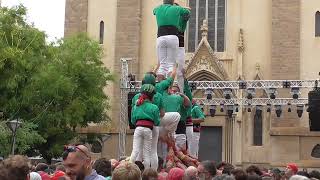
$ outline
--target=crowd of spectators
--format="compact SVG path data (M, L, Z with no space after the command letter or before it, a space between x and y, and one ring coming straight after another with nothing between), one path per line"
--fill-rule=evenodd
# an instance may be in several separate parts
M266 168L253 165L245 167L235 167L234 165L224 162L217 163L207 160L201 162L197 167L191 166L185 169L175 167L170 169L166 168L163 160L159 158L159 166L158 171L147 167L145 170L143 163L138 161L131 163L129 158L123 157L118 160L102 158L95 160L92 159L90 151L84 145L70 146L66 148L63 157L63 161L55 164L50 165L43 163L39 163L33 166L27 157L20 155L14 155L0 161L0 180L103 180L178 180L308 180L306 179L320 180L320 172L316 170L307 171L306 169L299 169L295 163L288 163L285 168Z

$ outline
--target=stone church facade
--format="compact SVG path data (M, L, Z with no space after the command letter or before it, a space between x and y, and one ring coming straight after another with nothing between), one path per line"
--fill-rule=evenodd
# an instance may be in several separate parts
M180 3L192 7L192 13L186 34L187 64L186 72L188 79L197 81L256 80L317 79L320 65L320 13L320 0L180 0ZM320 132L310 132L308 116L305 111L302 118L298 118L294 110L292 114L284 112L279 119L273 113L267 113L264 108L262 115L256 115L254 108L251 113L240 111L237 115L230 119L223 113L217 113L215 117L207 116L203 128L202 139L200 143L200 152L204 159L224 160L239 166L245 166L249 164L255 164L267 166L283 166L288 162L295 162L302 167L320 167L320 160L310 156L312 149L320 140ZM85 32L91 37L99 41L104 51L103 62L116 76L120 78L120 58L128 57L133 59L129 66L130 72L140 80L144 72L151 70L156 63L156 23L152 11L155 6L161 4L162 0L109 0L105 1L89 0L66 0L65 37L80 32ZM78 129L82 133L89 133L93 132L102 134L102 152L95 155L111 158L117 157L119 113L120 107L119 98L119 80L105 88L105 92L110 98L111 107L109 114L112 120L111 125L91 125L85 129ZM126 153L129 155L131 151L133 130L128 132ZM279 91L281 97L289 97L289 91ZM194 97L204 97L203 92L195 91ZM257 97L266 97L265 92L257 92ZM307 91L303 91L302 96L307 97ZM215 95L223 97L218 91ZM207 106L204 111L208 114Z

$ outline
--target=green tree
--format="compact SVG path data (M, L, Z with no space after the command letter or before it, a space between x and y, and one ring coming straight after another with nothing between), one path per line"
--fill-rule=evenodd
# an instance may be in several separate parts
M11 9L5 8L0 8L0 110L5 113L1 120L13 119L17 117L24 118L29 111L28 107L23 105L24 100L23 93L24 87L29 84L30 77L36 70L37 66L43 65L46 55L46 51L45 34L42 32L27 24L25 20L26 8L19 6ZM33 144L42 142L44 141L38 139L39 135L36 130L36 125L27 122L17 133L17 141L18 147L16 151L23 153ZM0 139L0 154L5 155L10 151L11 137L11 132L6 127L4 123L0 123L1 130ZM26 140L19 132L25 131L23 130L31 132ZM20 145L22 144L27 146Z
M20 154L25 154L29 151L31 147L35 145L44 143L45 139L37 133L36 128L38 127L35 124L26 122L17 130L16 135L16 146L20 148L16 149L15 153ZM12 133L9 128L7 128L4 121L0 121L0 148L1 146L0 152L0 156L7 156L10 152L11 154Z
M44 146L38 147L42 155L48 159L60 155L62 145L75 136L74 130L78 126L86 127L89 122L99 123L107 119L106 111L109 107L107 102L108 98L102 90L112 78L108 70L103 65L101 61L102 51L98 43L89 39L89 38L82 34L60 41L58 46L52 50L53 54L53 60L41 69L32 79L30 86L26 87L28 93L27 95L29 104L33 104L32 112L36 112L37 116L33 119L39 126L44 131L39 133L44 136L47 140ZM48 152L48 149L53 150ZM39 92L38 94L33 92Z
M63 145L67 143L76 136L75 127L80 126L85 127L91 122L98 123L109 119L106 115L106 111L109 107L108 102L108 98L103 91L109 81L113 79L109 71L103 64L101 60L103 51L97 42L92 40L83 34L61 40L56 44L47 45L45 41L45 34L25 22L26 10L22 5L11 9L5 8L0 9L0 83L0 108L4 113L4 119L23 118L27 123L31 123L36 125L35 131L43 137L46 141L36 141L41 143L34 143L27 147L39 152L45 159L49 160L53 157L57 157L61 155L63 149ZM23 148L17 145L17 149Z

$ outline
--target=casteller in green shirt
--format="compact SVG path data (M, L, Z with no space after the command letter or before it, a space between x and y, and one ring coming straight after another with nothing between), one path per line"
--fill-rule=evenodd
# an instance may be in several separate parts
M161 94L157 92L153 97L153 99L152 103L156 105L159 109L160 111L163 107L162 96ZM139 98L139 96L142 94L140 93L139 93L135 95L132 100L132 106L133 108L135 104Z
M132 110L132 116L131 120L132 124L136 125L137 121L140 120L148 120L153 121L154 125L155 126L159 126L160 122L160 115L159 108L151 102L148 100L144 100L144 102L140 105L139 106L135 105Z
M181 111L181 107L183 106L184 99L180 95L172 94L171 95L167 92L165 91L163 94L163 103L165 112L179 112Z
M190 11L189 9L189 13L187 13L182 16L180 16L179 21L179 25L178 29L180 33L184 33L186 29L188 20L189 20L190 16ZM178 6L180 5L175 4Z
M153 13L156 17L158 27L165 26L174 26L178 29L179 29L180 23L180 17L184 17L189 15L190 13L191 12L187 9L180 6L178 6L170 4L164 4L160 5L153 10Z
M140 120L145 120L152 121L153 123L153 125L158 126L160 123L160 112L158 107L154 104L152 104L151 100L148 98L153 98L156 92L154 86L150 84L145 84L141 86L141 94L133 107L131 115L131 120L132 124L136 125L136 123Z
M191 106L185 107L182 105L180 109L179 115L180 113L181 116L180 121L184 121L184 123L187 119L187 117L191 116L191 110L192 110Z
M205 117L201 109L198 105L194 105L191 112L192 118L197 119L205 119Z
M182 106L180 111L180 115L181 115L180 121L186 121L187 117L191 116L192 107L191 104L187 107ZM191 102L192 100L192 93L188 83L188 81L186 78L184 81L184 94L188 97Z
M160 93L162 96L164 92L168 90L168 89L172 84L174 80L174 78L172 77L168 77L167 79L163 80L160 82L156 83L155 88L156 88L156 92Z

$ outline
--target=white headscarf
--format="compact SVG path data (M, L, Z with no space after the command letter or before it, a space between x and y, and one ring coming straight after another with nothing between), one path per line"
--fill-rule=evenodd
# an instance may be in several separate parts
M31 172L30 175L30 180L42 180L41 176L36 172Z

